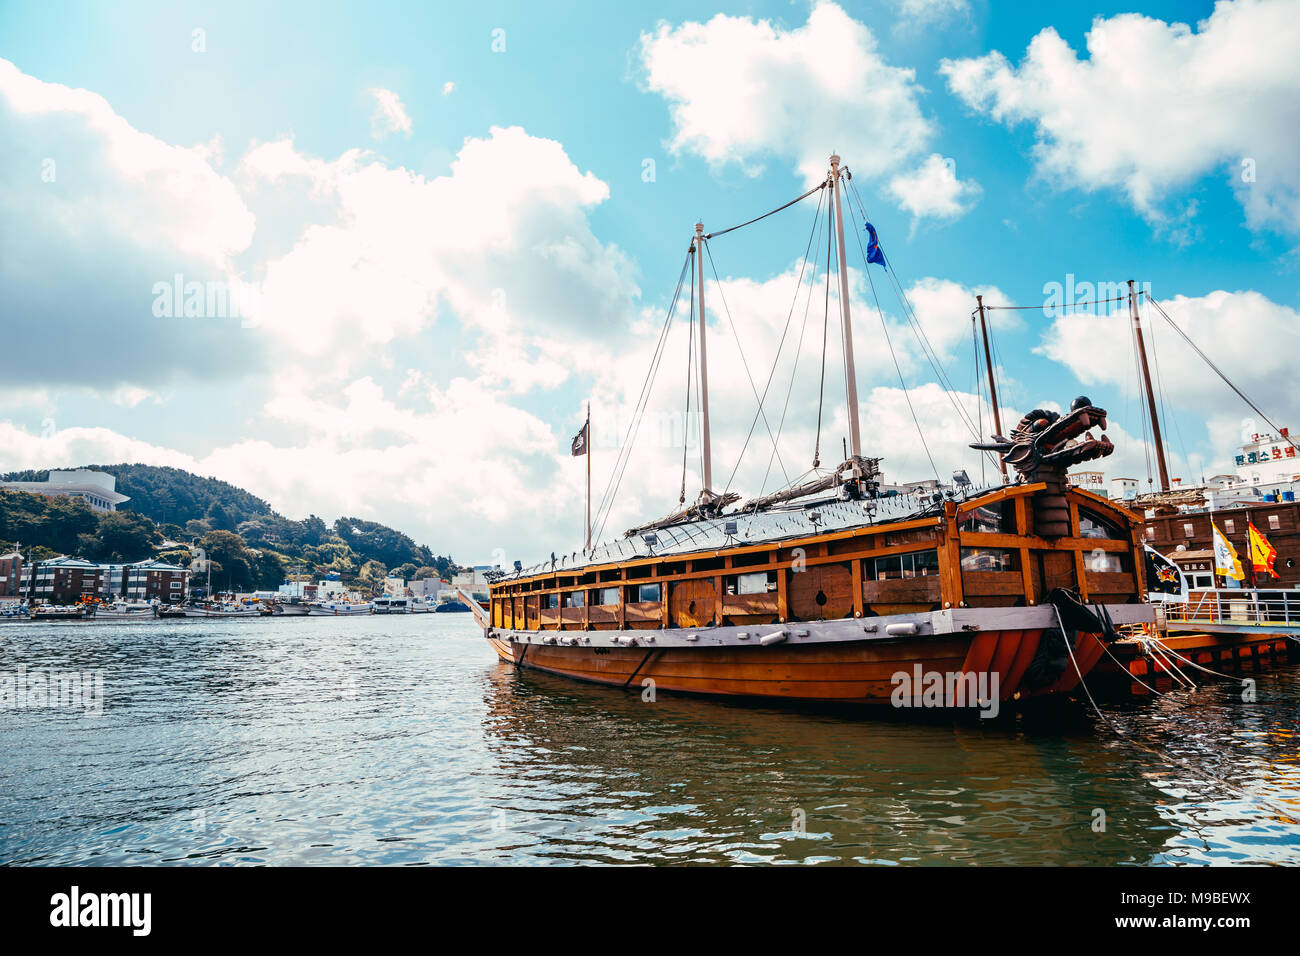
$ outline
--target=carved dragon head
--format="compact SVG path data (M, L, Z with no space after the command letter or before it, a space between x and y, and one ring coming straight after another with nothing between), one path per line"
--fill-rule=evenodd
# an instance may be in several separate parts
M996 434L993 442L971 444L975 450L999 452L1002 461L1016 469L1021 479L1027 482L1060 479L1072 465L1111 455L1115 448L1104 432L1107 422L1105 410L1093 405L1087 397L1081 395L1072 402L1069 412L1063 415L1050 411L1036 409L1027 414L1012 431L1010 439ZM1100 438L1094 438L1089 431L1094 426L1103 431Z

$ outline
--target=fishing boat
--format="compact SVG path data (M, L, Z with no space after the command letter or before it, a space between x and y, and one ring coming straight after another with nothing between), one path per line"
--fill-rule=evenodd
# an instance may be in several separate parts
M30 619L34 621L69 621L86 620L94 618L96 613L96 605L89 603L79 603L72 605L60 605L42 604L32 606L29 611Z
M307 613L311 616L333 616L368 615L372 613L373 609L371 604L367 602L329 601L309 603Z
M145 620L153 618L155 606L147 602L129 602L121 600L110 603L102 603L98 605L95 616L97 620Z
M413 612L409 598L386 595L373 599L373 614L404 614Z
M921 499L880 493L880 458L862 454L844 237L844 206L856 200L870 240L861 250L865 267L886 262L844 165L833 155L825 182L747 226L818 194L817 222L826 204L826 299L837 257L848 431L843 463L815 472L811 478L751 499L714 488L709 427L704 266L711 240L738 227L706 235L698 223L666 322L670 322L689 272L692 353L701 422L701 490L693 505L685 506L685 476L677 512L629 530L621 539L593 546L589 478L586 547L528 568L519 563L492 582L488 611L461 590L459 600L475 614L490 644L504 663L618 687L747 698L901 706L958 706L1069 693L1085 678L1121 626L1152 622L1154 615L1145 598L1138 513L1066 482L1069 466L1113 453L1105 434L1106 412L1081 395L1064 415L1036 408L1005 437L996 416L991 442L973 432L972 448L995 458L1006 480L981 490L965 485ZM590 414L572 453L589 455Z
M188 606L185 610L185 616L190 617L213 618L249 618L259 616L262 612L259 602L244 603L234 600L218 600L210 602Z
M9 621L26 620L29 614L27 603L20 601L7 601L0 604L0 621Z

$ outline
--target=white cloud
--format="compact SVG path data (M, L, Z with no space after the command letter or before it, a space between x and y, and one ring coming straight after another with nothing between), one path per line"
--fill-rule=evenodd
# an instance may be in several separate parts
M900 207L918 219L928 217L952 220L970 210L983 192L977 183L960 181L955 175L955 162L934 152L913 172L892 177L888 187Z
M9 226L0 230L0 298L8 315L19 316L39 335L8 335L0 364L8 383L103 385L239 376L259 365L260 356L241 352L238 322L210 319L160 320L153 315L154 285L180 274L187 280L224 283L237 279L236 259L250 243L257 222L234 184L212 166L219 151L211 144L187 148L166 143L131 127L99 94L35 79L0 59L0 220ZM58 361L50 361L50 343L83 342L90 338L93 348L61 348ZM158 355L183 355L186 362L159 361Z
M810 185L825 175L831 150L837 150L854 172L871 178L899 171L933 140L935 125L923 115L914 71L888 64L872 32L832 2L815 4L805 25L789 30L771 21L718 15L706 23L661 24L654 33L641 36L640 53L646 87L669 102L674 126L671 150L697 154L715 166L736 162L750 175L757 175L770 158L790 161Z
M1223 0L1196 29L1131 13L1096 19L1087 35L1088 58L1082 59L1051 27L1033 38L1020 65L1014 67L1000 51L972 59L945 60L940 67L951 90L971 108L1009 126L1029 121L1038 134L1034 152L1040 172L1068 186L1121 189L1144 216L1161 223L1170 216L1160 202L1206 174L1230 182L1252 229L1271 228L1294 235L1300 228L1300 160L1294 131L1300 127L1300 72L1295 65L1295 51L1300 48L1300 20L1294 0Z
M456 86L455 81L447 81L443 84L442 93L445 97L450 94L455 90Z
M909 22L919 26L945 22L962 17L969 17L971 12L969 0L892 0L905 24Z
M487 138L466 140L448 175L430 179L353 150L330 162L301 155L286 141L258 146L242 160L240 174L274 187L280 196L299 189L327 203L336 213L328 224L307 223L288 253L266 263L261 298L261 327L289 348L314 356L345 356L344 341L380 345L431 326L439 305L448 305L463 324L516 350L543 342L557 330L600 329L612 334L624 326L638 290L630 278L634 269L618 247L598 241L587 220L587 210L608 198L608 186L590 172L580 172L557 142L530 136L518 127L492 128ZM534 374L525 366L504 366L501 374Z
M371 117L371 133L377 140L391 133L399 133L408 137L412 134L413 123L398 95L391 90L376 87L369 90L376 102L376 108Z

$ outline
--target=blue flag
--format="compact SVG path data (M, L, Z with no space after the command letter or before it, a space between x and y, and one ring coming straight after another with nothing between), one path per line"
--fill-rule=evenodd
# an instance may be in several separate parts
M879 243L876 231L870 222L865 222L865 228L869 235L869 238L866 250L867 254L867 261L870 263L876 263L886 267L885 259Z

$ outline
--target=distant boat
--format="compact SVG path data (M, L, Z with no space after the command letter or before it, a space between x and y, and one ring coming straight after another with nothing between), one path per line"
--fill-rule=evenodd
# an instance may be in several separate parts
M26 619L28 616L28 610L27 605L23 602L6 602L0 606L0 620L13 620Z
M383 596L375 599L373 605L375 614L404 614L412 612L410 601L406 597Z
M98 606L95 616L101 620L141 620L154 617L154 605L146 602L136 602L116 601L110 604L102 604Z
M31 609L30 616L32 620L83 620L93 618L95 614L95 606L90 604L79 604L69 606L47 605L40 605Z
M365 602L325 601L308 605L308 614L312 616L331 616L368 615L372 613L372 604Z

